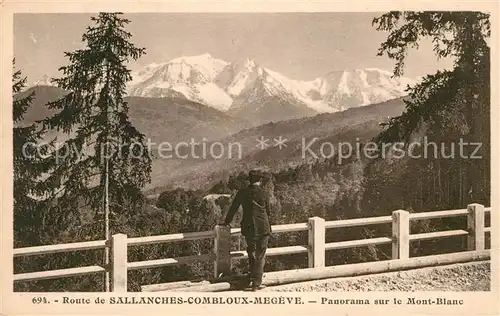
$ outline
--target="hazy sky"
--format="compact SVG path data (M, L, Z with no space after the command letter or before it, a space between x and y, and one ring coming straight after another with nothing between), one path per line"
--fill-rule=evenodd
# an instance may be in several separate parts
M255 60L260 65L281 73L293 79L310 80L333 70L373 67L392 70L394 62L385 57L376 57L377 50L388 34L375 30L371 23L375 13L186 13L138 13L125 15L132 21L127 28L133 35L132 41L137 45L146 48L147 54L129 67L134 70L153 62L163 62L181 56L209 53L213 56L228 61L249 57ZM28 83L37 80L44 75L59 76L58 68L67 64L68 60L64 56L64 51L72 51L81 47L81 36L90 22L88 14L16 14L14 20L14 51L17 66L28 76ZM405 75L411 77L432 73L437 69L451 66L450 60L438 61L432 52L432 46L428 41L417 50L411 50L406 65Z

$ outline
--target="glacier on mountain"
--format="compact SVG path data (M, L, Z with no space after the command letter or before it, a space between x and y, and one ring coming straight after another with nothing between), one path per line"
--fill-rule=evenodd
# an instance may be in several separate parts
M34 82L33 83L31 86L53 86L55 85L51 82L51 78L49 76L45 75L43 75L40 79Z
M247 58L230 63L207 54L202 55L181 57L159 64L151 64L132 74L133 79L128 88L129 96L156 97L169 96L175 91L190 100L204 104L222 111L227 111L253 104L263 98L269 97L276 98L295 105L306 107L319 113L340 111L353 107L362 106L385 101L406 95L406 86L415 84L416 80L404 77L393 78L391 72L375 68L333 71L310 81L293 80L275 71L259 66L254 60Z

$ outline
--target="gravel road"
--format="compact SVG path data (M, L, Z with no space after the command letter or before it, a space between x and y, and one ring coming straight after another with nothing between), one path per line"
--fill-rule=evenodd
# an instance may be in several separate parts
M403 291L407 292L418 291L490 291L490 261L484 262L476 262L418 269L399 272L395 272L364 276L328 279L277 286L269 287L261 291L284 292L308 292L312 291L317 292L342 291Z

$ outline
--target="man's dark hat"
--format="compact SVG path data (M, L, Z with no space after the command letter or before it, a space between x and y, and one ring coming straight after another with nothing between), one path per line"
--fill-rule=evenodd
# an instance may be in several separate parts
M262 175L262 172L258 169L253 169L249 171L249 176L254 177L258 177Z

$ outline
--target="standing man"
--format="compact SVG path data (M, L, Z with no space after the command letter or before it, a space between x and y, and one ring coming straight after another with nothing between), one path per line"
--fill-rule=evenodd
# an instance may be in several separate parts
M249 173L249 186L238 191L228 212L224 222L225 225L229 226L236 212L241 205L243 209L243 217L241 223L241 233L245 238L247 244L247 248L249 263L249 274L252 292L266 287L262 285L263 270L265 263L265 256L271 232L271 228L269 220L270 216L270 207L268 199L265 193L261 187L261 172L257 170L251 170Z

